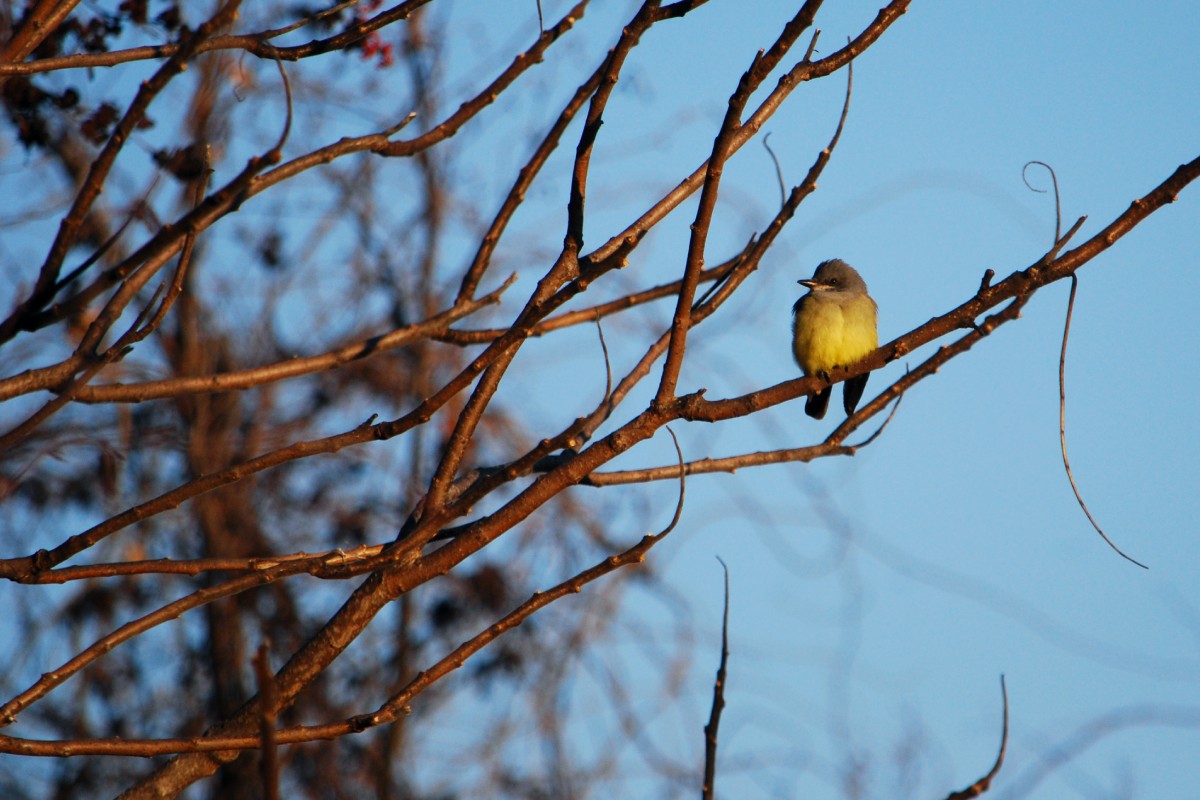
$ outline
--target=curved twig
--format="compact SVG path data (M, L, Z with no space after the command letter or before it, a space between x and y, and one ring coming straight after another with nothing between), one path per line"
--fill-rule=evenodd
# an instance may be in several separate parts
M780 204L786 203L786 191L783 173L779 160L776 154L769 144L770 131L764 135L762 142L764 149L768 152L775 170L780 196Z
M1071 322L1079 278L1073 272L1070 276L1071 284L1059 362L1059 427L1061 451L1064 469L1077 502L1091 525L1108 546L1126 560L1144 569L1148 569L1147 565L1133 558L1127 554L1110 539L1099 525L1082 497L1069 462L1065 429L1065 410L1066 398L1065 375L1065 362Z
M992 781L999 771L1003 763L1005 757L1009 733L1009 708L1005 677L1001 675L1001 681L1003 712L1002 734L1000 747L995 761L988 773L983 776L969 787L951 793L946 800L969 800L985 793L990 787Z

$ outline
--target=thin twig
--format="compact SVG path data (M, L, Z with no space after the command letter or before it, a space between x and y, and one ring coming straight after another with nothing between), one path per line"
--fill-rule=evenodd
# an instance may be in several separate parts
M1022 176L1025 185L1033 192L1046 193L1046 189L1039 189L1030 184L1028 178L1028 167L1036 165L1045 168L1051 176L1053 192L1055 200L1056 220L1054 242L1058 243L1062 238L1061 232L1062 214L1060 190L1055 170L1048 163L1037 160L1032 160L1023 165Z
M1149 567L1124 553L1103 531L1084 502L1069 463L1065 430L1065 406L1066 400L1065 377L1065 362L1071 322L1078 284L1077 272L1070 272L1071 285L1059 361L1059 412L1060 443L1064 468L1077 502L1093 527L1105 542L1122 557L1145 569ZM1086 220L1086 216L1080 217L1064 237L1061 232L1062 214L1060 189L1055 170L1047 163L1040 161L1030 161L1025 164L1022 173L1023 180L1029 189L1036 192L1046 192L1031 185L1028 180L1027 171L1032 164L1046 168L1051 177L1055 203L1056 220L1055 235L1051 248L1043 258L1042 262L1049 263Z
M579 86L573 96L565 105L556 120L520 171L487 231L481 240L477 252L463 278L457 296L461 302L473 295L484 273L490 264L491 258L500 239L517 209L523 202L529 187L542 168L557 149L563 133L585 102L596 90L604 73L605 64L601 64L584 83Z
M611 364L609 352L605 339L602 326L601 317L597 314L595 322L600 345L601 345L605 368L605 373L606 381L603 400L607 415L611 415L613 409L612 402L612 385L613 385Z
M531 337L538 337L563 328L594 321L598 317L604 317L660 299L676 295L681 284L678 280L621 296L615 299L592 306L550 316L532 326L527 334ZM488 344L503 335L508 328L491 328L487 329L451 329L435 334L431 337L445 343L462 346L477 344ZM719 282L728 275L737 264L739 256L704 271L701 276L701 282Z
M1002 739L997 757L990 771L970 786L950 794L946 800L968 800L980 796L990 788L992 781L999 771L1004 761L1009 733L1009 707L1005 679L1004 675L1001 675L1001 682L1003 710Z
M567 231L561 253L552 268L541 280L510 331L524 331L556 308L551 302L564 284L570 282L581 292L587 283L574 280L580 273L578 255L582 247L587 178L592 149L602 121L602 116L629 53L639 43L641 34L657 21L655 2L647 1L639 10L632 21L623 29L622 36L607 58L600 83L592 97L576 153L567 212ZM445 502L447 494L476 427L512 361L527 336L508 336L508 342L499 349L495 343L486 351L493 354L493 359L465 405L447 442L425 499L424 515L437 514ZM436 527L429 527L428 535L437 535ZM412 546L422 544L414 538Z
M814 62L802 61L780 78L775 87L738 129L731 143L732 148L735 152L751 140L794 90L805 82L825 77L840 69L871 46L902 15L906 12L911 0L892 0L860 34L847 46L825 58ZM589 255L589 260L604 261L631 238L639 238L678 207L700 188L705 178L708 165L705 161L671 191L648 209L636 220Z
M1077 502L1092 526L1100 536L1116 553L1137 566L1148 570L1148 566L1126 554L1107 536L1091 513L1082 497L1069 462L1065 429L1065 407L1066 399L1065 376L1065 362L1071 322L1078 283L1077 275L1073 273L1070 276L1071 284L1059 362L1059 394L1060 408L1059 421L1060 443L1064 468Z
M671 327L669 344L654 402L659 405L674 397L686 350L688 336L692 323L693 304L704 260L707 241L725 165L738 148L736 142L738 134L744 127L741 121L742 114L751 96L780 62L804 31L810 28L819 3L809 0L784 27L768 51L756 54L729 98L726 113L712 146L710 156L706 164L696 212L691 228L683 278Z
M352 571L354 564L379 555L385 549L383 544L364 545L348 550L337 549L315 553L299 553L241 558L160 559L98 563L58 568L37 573L23 582L31 584L59 584L73 581L136 575L196 575L209 572L260 572L273 569L286 562L304 562L305 568L301 571L319 577L344 577Z
M425 337L436 338L453 323L485 307L499 302L502 294L516 279L515 273L499 288L478 299L463 301L421 322L395 329L389 332L351 343L318 355L291 359L243 370L126 384L118 383L84 387L76 392L74 400L87 403L116 402L138 402L148 399L227 391L240 390L332 368L397 348Z
M896 401L887 417L877 430L870 435L862 442L851 446L856 450L867 446L874 442L883 432L895 416L905 394L901 393L896 397ZM906 375L909 373L906 368Z
M762 143L764 148L768 152L774 167L777 179L780 196L780 205L783 205L786 200L786 191L783 173L779 160L776 154L769 144L770 131L764 135Z
M721 653L713 689L713 696L709 720L704 728L705 750L705 765L702 792L702 800L710 800L714 797L719 723L725 703L724 695L726 684L727 663L729 654L728 643L729 605L730 596L728 567L724 561L718 557L724 573L724 602L722 622Z
M118 646L158 626L176 619L185 612L208 604L293 575L309 571L311 566L307 559L283 562L272 568L234 578L228 581L201 589L167 604L139 618L126 623L100 638L55 669L44 674L28 688L0 706L0 725L12 723L21 712L44 697L71 677Z
M295 61L345 49L386 26L405 19L430 0L408 0L371 18L357 22L340 32L324 39L315 39L299 45L280 47L270 44L269 40L337 14L361 0L349 0L282 27L248 34L230 34L209 38L196 49L197 54L222 50L242 50L259 58ZM17 59L0 64L0 80L9 75L116 66L124 63L172 57L182 46L178 43L164 43L98 53L77 53L28 61ZM62 8L69 9L74 3L55 3Z
M620 568L643 562L648 551L676 528L681 517L686 495L686 479L682 469L683 455L676 436L668 427L681 466L676 469L680 482L680 490L674 513L668 525L656 534L647 534L637 544L618 554L610 556L545 592L536 592L517 608L421 673L374 712L353 717L343 722L290 728L276 731L275 740L280 744L291 744L337 737L391 722L406 712L411 701L424 690L460 667L472 656L504 633L516 627L533 614L556 600L578 593L583 586ZM251 704L240 713L254 712L260 724L259 735L220 734L184 739L109 739L33 741L0 735L0 751L35 756L50 756L98 754L143 756L253 749L262 746L261 729L262 711ZM373 591L373 587L363 586L354 595L359 597ZM5 707L10 720L20 707ZM281 694L277 700L280 709L286 699Z
M177 53L159 68L152 77L142 82L122 117L116 124L100 152L92 162L60 227L42 265L34 288L30 295L0 326L0 341L7 341L51 300L50 292L57 284L66 254L73 245L88 213L99 196L115 162L134 129L145 117L150 104L174 78L183 73L196 48L216 30L230 23L236 17L239 1L234 0L223 5L194 32L186 35Z

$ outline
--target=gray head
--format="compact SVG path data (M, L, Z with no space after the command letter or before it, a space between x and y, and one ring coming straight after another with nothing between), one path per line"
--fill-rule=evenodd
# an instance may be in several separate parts
M818 266L812 278L797 282L815 292L829 291L840 292L867 292L867 287L860 274L841 259L832 259L823 262Z

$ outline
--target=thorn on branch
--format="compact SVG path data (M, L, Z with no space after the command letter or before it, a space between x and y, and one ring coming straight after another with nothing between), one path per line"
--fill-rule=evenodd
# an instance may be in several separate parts
M384 138L390 138L407 126L418 117L418 111L411 111L399 122L393 126L383 131Z
M979 288L979 292L981 293L989 288L994 277L996 273L991 268L987 268L983 274Z
M814 29L813 35L808 48L802 61L804 63L810 63L815 52L818 39L822 30L818 29Z

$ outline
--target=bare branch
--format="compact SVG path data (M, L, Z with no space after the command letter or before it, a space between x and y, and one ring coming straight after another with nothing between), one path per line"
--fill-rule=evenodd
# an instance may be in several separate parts
M485 307L499 302L502 294L515 280L516 275L510 275L503 285L481 298L461 302L421 322L395 329L387 333L349 344L319 355L292 359L250 369L127 384L117 383L85 387L75 390L72 400L88 403L117 402L141 402L148 399L180 396L190 394L240 390L333 368L407 345L422 338L441 338L453 323L470 315Z
M726 668L729 654L728 643L729 601L729 573L727 565L718 557L722 567L724 576L724 601L722 621L721 652L713 690L713 698L708 722L704 727L705 755L704 780L702 786L702 800L710 800L714 797L719 726L721 714L725 705Z
M284 61L295 61L344 49L388 25L404 20L431 0L407 0L366 20L358 21L339 34L300 45L285 47L272 46L268 41L305 26L327 19L362 1L350 0L302 18L289 25L252 34L214 36L195 48L197 54L222 50L241 50L261 58ZM130 62L173 57L180 52L182 45L176 42L97 53L80 53L20 63L0 63L0 79L7 75L31 74L72 69L111 67ZM59 19L69 13L75 2L65 3L45 2L50 6L59 5L64 10Z
M94 161L67 215L62 222L57 236L41 268L37 282L29 298L0 325L0 342L6 341L25 325L28 319L52 299L48 293L56 284L66 253L72 245L86 215L99 195L114 162L136 125L142 121L151 102L175 77L182 73L199 44L217 30L229 24L235 18L240 2L233 0L220 7L214 15L181 42L179 50L148 80L143 82L133 100ZM68 12L72 4L63 4Z
M1001 681L1003 712L1002 734L1000 748L996 759L990 771L970 786L952 793L948 796L946 800L969 800L985 793L990 787L992 781L1002 766L1006 752L1009 732L1009 709L1007 691L1004 677L1002 674Z
M705 248L725 163L736 150L734 143L735 135L739 129L742 113L751 95L763 82L803 32L809 28L820 4L819 0L809 0L789 22L768 51L755 57L728 101L728 107L720 129L714 140L711 154L707 162L697 211L691 230L684 272L671 329L666 359L654 402L661 404L674 397L679 374L683 362L687 337L691 324L692 305L704 264Z

